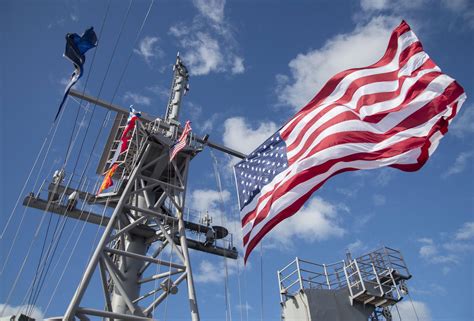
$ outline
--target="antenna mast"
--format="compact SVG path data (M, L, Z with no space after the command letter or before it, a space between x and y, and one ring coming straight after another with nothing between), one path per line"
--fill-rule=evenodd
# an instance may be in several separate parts
M104 226L105 230L90 260L64 316L63 320L73 320L77 317L82 320L89 320L88 315L117 320L149 320L154 310L170 295L176 294L180 283L186 279L191 318L194 321L200 320L189 252L189 248L211 254L236 259L238 255L226 228L202 223L198 217L184 216L186 187L190 160L203 149L203 143L239 156L239 152L196 138L191 138L186 146L170 161L169 152L180 132L179 113L182 98L188 89L188 71L178 55L175 63L171 91L165 119L151 118L146 115L136 124L127 152L114 159L127 118L127 112L119 106L109 104L92 97L80 97L118 112L96 173L102 174L116 161L121 164L113 176L116 182L114 191L98 195L61 185L62 180L52 182L48 188L48 199L44 200L33 194L27 196L22 204L80 220L86 220L78 208L67 204L68 195L78 195L80 201L114 208L112 216L104 218L97 214L88 213L87 222ZM88 288L93 287L92 276L97 269L100 274L100 285L104 294L105 309L87 308L81 304ZM142 284L159 281L158 287L146 293L141 293ZM171 247L173 261L162 260L159 256L167 246ZM147 269L154 264L165 266L169 271L150 275L152 269ZM150 245L157 242L156 250L150 252ZM186 230L194 232L187 237ZM157 296L150 302L151 295ZM147 301L146 306L140 306Z

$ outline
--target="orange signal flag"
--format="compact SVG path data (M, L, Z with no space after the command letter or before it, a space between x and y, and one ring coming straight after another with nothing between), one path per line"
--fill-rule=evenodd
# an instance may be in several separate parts
M115 163L116 164L113 164L111 168L107 171L103 181L97 193L97 195L101 194L103 190L104 190L112 186L113 184L112 176L113 176L119 164Z

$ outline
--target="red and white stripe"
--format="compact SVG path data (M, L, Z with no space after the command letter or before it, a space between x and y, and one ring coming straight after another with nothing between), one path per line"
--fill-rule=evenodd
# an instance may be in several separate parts
M264 235L280 222L296 213L310 196L331 177L341 172L390 166L405 171L415 171L421 168L436 148L442 136L446 133L450 122L459 110L466 97L463 88L453 79L443 73L423 50L422 45L404 20L393 32L385 55L376 63L367 67L344 71L332 77L316 96L279 130L280 136L285 140L287 148L288 168L275 177L269 184L263 187L259 195L241 210L245 256L245 260Z
M190 125L190 121L187 121L180 137L176 143L172 148L170 154L170 160L171 162L179 151L180 151L186 146L187 142L187 138L190 131L192 130Z

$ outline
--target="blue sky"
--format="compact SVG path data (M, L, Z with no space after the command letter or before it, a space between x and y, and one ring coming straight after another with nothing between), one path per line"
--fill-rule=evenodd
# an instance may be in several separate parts
M421 40L426 51L443 70L463 85L468 98L437 151L420 171L411 174L388 169L342 174L333 178L315 194L301 211L264 238L262 260L258 251L254 252L246 268L239 262L228 262L230 300L232 319L260 320L263 308L264 320L279 320L280 307L276 271L297 256L318 262L328 263L343 259L346 249L351 249L355 255L386 245L401 250L413 275L409 285L417 311L422 320L446 320L467 321L473 319L474 186L474 105L470 98L474 89L472 55L474 48L474 5L468 0L267 1L244 1L155 1L137 44L135 39L150 2L134 0L114 54L113 49L128 6L128 1L113 1L100 36L108 1L4 1L0 5L2 51L0 68L1 140L0 177L1 227L5 226L54 116L66 82L72 71L71 63L62 57L65 33L81 33L89 26L94 26L99 37L99 47L87 53L84 77L77 86L90 94L126 107L133 102L136 109L158 116L164 114L171 77L171 68L178 50L191 71L190 90L183 104L181 120L192 120L194 132L241 151L249 152L273 132L316 93L329 77L344 69L372 64L383 54L392 29L404 18ZM20 233L1 278L0 302L13 310L21 304L32 277L45 232L43 227L32 248L32 253L9 301L7 297L41 218L41 212L18 206L0 244L2 263L8 255L16 230ZM188 207L201 212L208 211L236 232L238 223L237 205L230 168L232 160L216 151L224 190L221 196L217 189L209 150L204 150L192 163L187 201ZM37 314L62 315L76 287L97 231L95 227L86 226L69 265L65 263L76 239L68 235L78 235L81 226L68 221L63 242L66 249L61 257L59 250L41 297L37 302ZM82 107L78 123L80 131L65 171L79 176L89 155L92 162L85 172L91 183L95 181L94 171L110 126L105 110ZM194 252L192 256L202 320L225 320L224 261L220 258ZM42 169L38 163L24 193L34 189L62 163L79 104L70 99ZM179 295L169 299L167 311L157 311L157 318L189 319L185 288L181 286ZM92 117L91 124L75 172L74 166L87 123ZM400 306L405 320L415 320L411 306L405 301ZM52 302L45 312L63 266L67 268ZM102 293L91 290L85 303L93 306ZM92 148L97 134L100 144ZM125 77L118 83L125 66ZM263 265L263 281L260 272L261 261ZM264 288L262 307L261 283Z

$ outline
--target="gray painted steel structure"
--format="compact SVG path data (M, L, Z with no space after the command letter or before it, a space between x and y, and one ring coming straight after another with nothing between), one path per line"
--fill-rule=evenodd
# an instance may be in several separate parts
M320 264L300 259L298 257L278 272L278 277L282 310L282 318L286 321L365 321L369 319L374 321L391 320L391 307L401 300L408 291L405 282L412 277L400 252L387 246L353 259L349 253L346 260L330 264Z
M181 100L187 88L188 77L186 68L178 56L175 64L171 93L165 120L144 115L145 121L137 123L127 152L118 159L121 168L114 176L117 180L114 191L95 196L85 191L76 191L83 202L102 204L115 209L109 218L91 213L84 218L81 211L63 205L64 197L76 189L61 185L61 179L48 186L48 200L43 200L31 193L25 199L23 204L106 227L62 320L89 320L90 316L119 320L151 320L153 311L171 294L176 294L178 285L186 279L191 319L196 321L200 319L188 247L230 258L237 258L237 250L232 247L206 246L198 241L186 237L186 229L205 234L211 227L184 220L185 198L188 172L191 159L207 145L241 158L246 156L238 152L196 137L190 137L188 144L171 162L168 153L181 131L178 119ZM126 111L122 108L72 91L71 94L118 112L117 118L102 157L102 171L108 167L118 145ZM92 286L92 275L99 271L105 306L103 310L86 307L81 304L88 288ZM168 267L169 271L145 277L144 273L154 264ZM146 293L141 293L141 285L156 280L161 282L159 287ZM166 247L171 247L174 261L165 261L158 257ZM225 228L219 227L216 239L224 238L228 233ZM149 245L155 242L161 243L153 253L149 253ZM146 306L139 305L152 295L158 295Z

